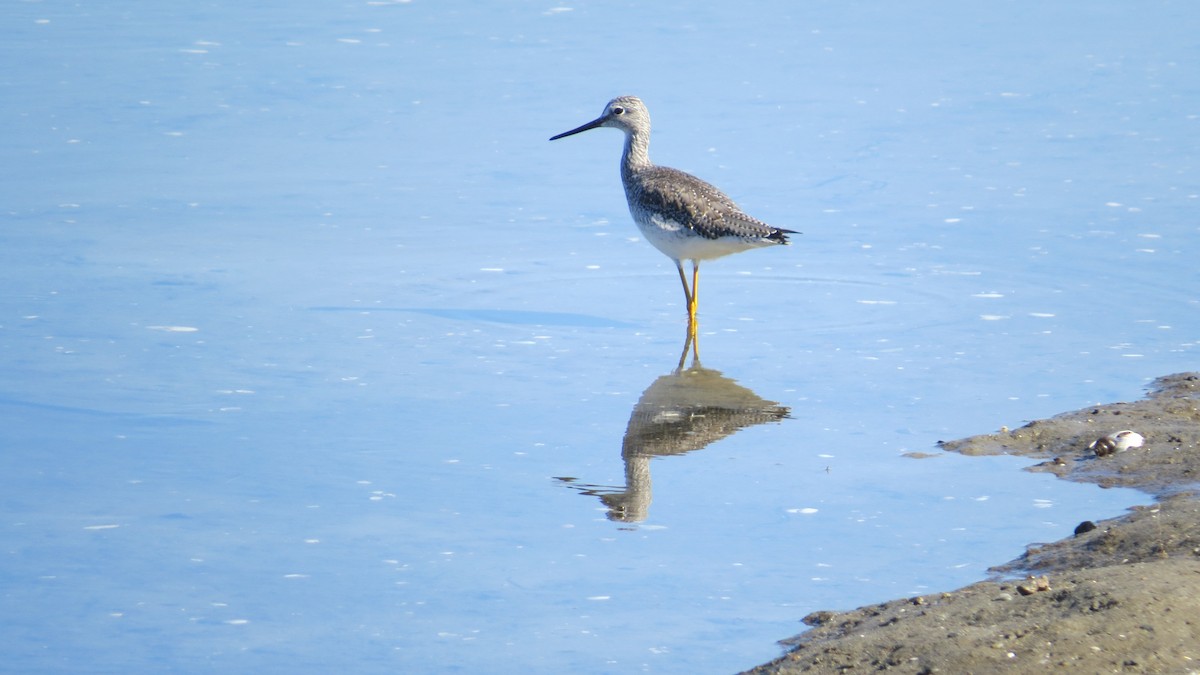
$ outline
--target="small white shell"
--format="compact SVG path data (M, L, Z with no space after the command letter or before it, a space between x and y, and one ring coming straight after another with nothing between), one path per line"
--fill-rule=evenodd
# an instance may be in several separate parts
M1130 448L1142 447L1144 443L1144 437L1140 434L1131 430L1122 430L1098 439L1089 445L1089 449L1093 449L1098 457L1125 451Z

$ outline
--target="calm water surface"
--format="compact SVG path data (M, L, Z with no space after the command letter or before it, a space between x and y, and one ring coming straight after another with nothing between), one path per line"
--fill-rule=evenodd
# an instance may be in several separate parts
M1199 9L1169 2L1096 9L1091 2L1020 3L979 12L936 4L768 3L752 11L725 5L375 2L95 6L46 0L13 4L0 50L3 134L0 329L0 526L4 668L17 672L731 672L771 658L806 613L966 585L1035 542L1066 537L1080 520L1114 516L1146 495L1070 484L1023 472L1026 460L939 455L935 443L1095 403L1137 398L1153 376L1197 368L1200 92ZM603 130L550 144L545 139L595 117L608 98L638 93L655 116L654 159L709 178L764 221L803 232L794 244L706 264L697 360L684 353L685 314L674 270L631 226L617 176L620 134Z

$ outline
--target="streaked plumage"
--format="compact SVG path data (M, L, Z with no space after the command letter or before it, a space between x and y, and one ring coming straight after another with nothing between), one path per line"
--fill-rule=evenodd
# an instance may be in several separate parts
M621 165L621 175L632 217L647 240L676 263L687 300L690 328L695 331L696 293L699 262L754 248L789 244L787 236L795 231L773 227L743 212L732 199L710 184L685 172L652 164L648 156L650 118L643 102L635 96L621 96L610 101L599 118L570 131L554 136L551 141L598 127L614 127L626 133ZM682 260L691 260L693 264L692 282L690 288L683 270Z

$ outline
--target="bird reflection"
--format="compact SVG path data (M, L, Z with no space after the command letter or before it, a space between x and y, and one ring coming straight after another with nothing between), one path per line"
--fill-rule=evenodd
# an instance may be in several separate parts
M625 466L625 487L616 487L582 484L571 478L559 478L584 494L598 497L608 508L608 518L615 521L632 523L644 521L648 516L652 495L650 460L656 456L679 455L703 448L744 428L764 423L780 421L788 416L789 408L766 400L717 371L700 365L696 336L690 330L677 366L671 373L659 377L645 390L631 413L622 445L622 456ZM685 366L690 353L691 365Z

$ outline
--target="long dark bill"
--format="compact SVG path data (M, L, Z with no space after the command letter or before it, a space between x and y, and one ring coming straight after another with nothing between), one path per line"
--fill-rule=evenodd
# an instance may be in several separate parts
M605 121L606 117L600 117L579 127L552 137L549 140L551 141L576 134L599 127Z

